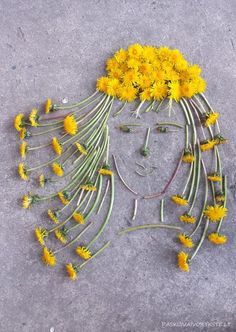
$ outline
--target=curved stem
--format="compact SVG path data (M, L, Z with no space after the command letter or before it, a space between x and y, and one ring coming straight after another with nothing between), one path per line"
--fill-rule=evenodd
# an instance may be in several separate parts
M160 222L162 222L163 224L164 220L164 198L162 198L160 202Z
M155 125L161 125L159 126L166 125L172 126L180 128L184 128L184 125L179 124L174 122L159 122Z
M187 189L189 185L190 180L191 180L193 169L193 161L192 163L191 161L190 168L187 180L181 196L184 197Z
M57 110L64 110L68 109L66 110L70 109L80 106L82 104L83 104L93 98L98 92L99 91L95 91L92 95L86 98L81 101L71 105L65 106L54 105L54 109Z
M196 168L196 180L194 184L195 188L194 189L194 193L192 203L189 209L189 212L190 214L195 204L196 199L199 187L200 178L201 168L201 156L200 145L198 141L198 150L197 157L198 155L198 160Z
M123 105L117 112L113 114L113 117L115 117L122 113L125 108L125 107L127 103L127 100Z
M189 264L192 261L198 252L206 236L206 234L209 224L209 220L207 219L205 223L205 226L200 240L194 252L189 260Z
M112 211L114 200L114 175L111 175L111 194L110 205L105 219L102 225L97 233L90 241L87 246L87 248L91 247L92 244L97 240L104 230L106 226L109 221Z
M147 225L142 225L129 228L127 228L119 232L118 235L122 235L130 232L142 229L155 228L173 229L177 230L181 230L181 227L172 225L155 224L145 224Z
M226 208L227 202L227 177L225 174L224 179L224 193L225 197L223 207ZM219 233L224 217L223 219L222 217L217 227L217 233Z
M99 214L100 212L106 197L108 191L110 186L110 181L108 178L104 194L101 201L100 202L99 207L98 205L97 213L95 214Z

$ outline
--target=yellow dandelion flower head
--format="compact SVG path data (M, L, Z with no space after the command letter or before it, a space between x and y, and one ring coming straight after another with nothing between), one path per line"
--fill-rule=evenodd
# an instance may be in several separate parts
M66 192L60 192L59 191L58 196L60 200L64 205L68 205L70 201L69 200L70 198L68 193Z
M217 173L212 173L214 174L210 174L207 176L208 180L212 181L213 182L221 182L222 181L222 177Z
M183 197L179 195L173 195L171 198L174 203L178 205L188 205L188 200L187 200Z
M216 201L220 203L225 201L225 194L224 193L220 191L221 192L217 192L215 196Z
M191 98L193 95L204 91L206 86L205 82L201 77L201 68L197 65L190 65L179 50L171 49L167 47L155 47L148 45L133 44L128 47L127 50L121 49L115 52L114 56L107 60L106 65L107 76L100 77L97 81L97 90L127 102L131 102L137 97L141 100L161 100L167 97L172 99L178 102L182 97ZM127 86L134 88L134 90L128 90ZM149 88L148 92L144 90Z
M50 219L56 224L60 223L59 222L58 217L56 211L52 211L51 209L48 209L47 213Z
M27 133L26 128L23 128L19 131L20 135L20 140L22 140L26 138L26 131Z
M62 153L62 146L58 140L57 137L53 137L52 140L52 146L54 151L57 155L61 155Z
M24 195L22 199L22 207L25 209L27 209L31 206L32 202L32 197L28 195Z
M104 93L107 93L107 91L109 79L108 77L100 77L97 81L96 86L97 90Z
M160 81L155 83L154 83L151 88L151 95L154 100L159 100L159 101L167 97L168 92L168 88L164 81Z
M184 214L180 216L179 215L179 219L181 222L190 223L192 224L195 223L196 219L195 217L187 213Z
M192 152L188 150L185 150L182 158L182 161L186 163L192 163L195 159L195 158Z
M73 214L73 218L76 222L80 224L84 224L85 222L83 214L82 214L78 212L74 212Z
M27 151L27 143L24 141L23 141L20 146L19 148L20 154L23 160L25 160Z
M14 120L14 126L16 130L20 132L24 125L24 114L21 113L21 114L16 115L15 119Z
M102 175L106 175L111 176L113 173L111 169L107 168L104 166L104 167L98 170L98 173Z
M228 238L227 236L217 233L212 233L208 235L208 240L213 243L217 245L224 244L227 242Z
M65 244L67 243L67 239L66 239L65 235L61 230L57 229L54 233L56 238L62 243Z
M22 180L27 181L29 178L27 173L27 169L25 165L23 164L25 163L20 163L18 166L18 173L21 179L24 179Z
M91 258L91 253L88 248L80 246L76 248L76 252L79 256L85 260L89 260L87 259Z
M137 91L133 86L129 85L123 84L120 90L119 91L119 97L121 101L127 102L131 102L135 100L136 98Z
M45 103L45 112L46 114L51 113L49 112L53 109L52 100L50 98L48 98Z
M31 124L31 126L36 127L38 126L38 122L37 122L39 118L38 114L38 110L35 108L33 108L29 116L29 120Z
M77 273L76 266L71 263L67 263L69 264L66 264L66 270L68 275L71 280L76 280L77 278Z
M78 127L75 119L73 115L69 115L65 117L64 121L63 125L64 123L64 130L70 135L75 135L77 133L78 129Z
M213 149L216 144L216 140L206 140L208 141L204 141L200 143L200 148L202 152L203 152Z
M45 243L44 238L48 236L48 231L47 233L46 229L39 227L35 228L35 232L34 230L36 240L43 246L45 245Z
M87 155L88 152L87 151L85 146L77 142L75 142L75 145L80 153L83 155Z
M179 234L178 238L181 244L186 247L188 248L192 248L194 246L192 238L187 235L183 233L181 234Z
M81 189L85 190L86 191L96 191L97 190L96 186L95 186L91 184L83 184L85 185L81 185L80 188Z
M211 206L207 206L204 212L204 214L210 221L215 222L216 222L223 218L227 216L227 208L224 207L216 204L217 205Z
M207 113L205 117L204 125L207 127L211 125L214 125L219 117L220 114L217 112L210 112L212 113Z
M51 250L50 250L46 247L44 247L43 250L42 259L45 264L49 266L53 266L52 267L56 265L57 259L56 261L56 257Z
M55 174L60 177L62 177L64 173L64 170L61 164L54 162L52 165L52 169L54 173Z
M45 185L45 178L44 174L41 174L39 177L39 184L41 188L42 186L42 189Z
M189 272L188 256L189 255L182 251L178 253L178 266L181 270L185 272Z

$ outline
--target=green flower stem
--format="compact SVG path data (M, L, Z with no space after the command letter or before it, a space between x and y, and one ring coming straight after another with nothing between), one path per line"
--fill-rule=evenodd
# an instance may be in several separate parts
M194 186L195 186L194 191L193 199L191 205L189 209L189 214L190 214L195 204L199 187L200 178L201 170L201 155L200 144L199 141L197 145L198 147L197 159L198 158L196 169L196 178Z
M218 168L217 171L222 178L222 168L220 156L219 151L217 146L214 146L214 149L216 153L217 161ZM223 185L221 181L221 190L223 190Z
M190 121L189 116L184 103L183 100L180 99L180 103L182 110L183 110L186 121L186 124L189 125L190 125Z
M136 218L138 205L138 200L136 199L134 199L134 206L132 220L133 222Z
M195 106L195 105L197 106L194 101L191 101L190 99L190 104L192 107L192 108L194 111L198 120L199 124L201 128L204 140L206 140L206 137L204 129L202 125L202 123L197 110Z
M32 151L37 150L42 148L47 147L51 145L51 143L48 143L34 147L27 147L27 151Z
M191 180L191 183L189 191L187 198L188 202L191 199L195 185L195 181L197 168L197 157L195 145L194 144L193 150L193 154L195 158L196 159L192 162L193 164L193 168Z
M157 113L158 113L162 104L164 100L163 98L158 105L155 111Z
M111 243L111 240L109 241L103 246L94 254L87 260L82 263L81 265L77 266L76 265L77 272L81 270L85 265L97 256L102 253L105 249L109 247Z
M98 150L96 149L91 150L91 153L87 154L87 155L84 160L83 163L76 167L77 171L76 172L72 177L72 179L78 178L76 177L79 175L81 175L81 171L86 167L86 165L90 164L93 159L98 152Z
M127 106L127 100L117 112L113 114L113 117L115 117L121 114L125 108L126 104Z
M71 105L64 106L56 105L57 104L53 105L53 106L55 110L62 110L71 109L79 106L85 103L94 97L98 92L99 91L95 91L92 95L86 98L81 101Z
M184 102L187 109L188 114L190 119L191 125L193 129L193 145L196 145L197 141L197 132L193 116L188 102L186 99L183 99L183 103Z
M225 174L224 179L224 192L225 198L224 202L223 207L226 208L227 202L227 177ZM219 233L220 229L222 225L223 219L225 218L221 218L220 222L218 224L216 232Z
M163 224L164 220L164 198L162 198L160 202L160 222L162 222Z
M181 227L172 225L155 224L144 224L146 225L134 226L136 227L127 228L119 232L118 235L122 235L130 232L142 229L155 228L173 229L177 230L181 230Z
M184 197L187 189L189 185L192 175L194 163L192 162L191 161L188 177L186 183L181 196Z
M135 111L132 112L132 115L133 113L136 117L137 118L141 117L140 116L140 111L142 107L145 102L145 100L143 101L141 101Z
M205 165L202 159L201 162L203 170L205 182L205 193L204 200L200 216L197 223L195 228L191 234L190 235L191 238L196 232L200 226L203 218L205 209L206 207L208 196L208 184L207 173Z
M189 145L189 130L188 129L189 127L186 123L185 128L185 149L188 149Z
M146 108L145 113L147 113L153 109L155 102L155 100L151 102L150 105Z
M99 214L101 210L106 197L108 191L110 186L110 179L108 179L106 184L105 191L101 200L98 207L96 214Z
M144 149L147 149L149 141L151 128L149 128L151 127L147 128L146 135L144 143L144 147L143 145Z
M207 219L205 223L205 226L200 240L194 252L191 257L192 258L189 258L188 262L191 263L194 258L197 254L206 236L207 231L209 224L209 220Z
M84 219L85 223L89 218L93 212L97 205L100 199L101 192L102 188L102 175L99 175L98 182L99 182L98 187L96 198L93 204L88 212L85 217ZM80 224L77 224L69 228L69 232L70 231L80 226ZM80 206L78 206L76 210L75 211L75 212L79 210Z
M39 165L32 168L27 169L27 172L30 172L38 169L43 168L58 160L59 159L64 155L65 155L65 153L69 151L73 146L72 145L70 146L60 155L44 163Z
M62 247L54 251L53 250L53 254L56 254L68 247L70 246L81 238L87 230L91 227L93 223L91 222L89 223L85 226L85 227L73 240L69 242L65 245Z
M211 187L213 202L214 200L214 205L216 205L215 191L214 184L211 180L210 183Z
M77 124L81 124L79 123L83 122L94 113L95 113L98 108L99 110L99 107L103 107L101 106L105 103L106 99L108 99L110 98L105 95L104 96L100 102L98 103L97 104L94 108L87 113L83 114L79 117L75 118L77 119ZM81 110L84 108L79 109Z
M91 239L87 246L87 248L90 248L92 244L96 241L103 232L108 223L109 222L112 211L114 200L114 196L115 192L114 187L114 175L111 175L111 192L110 205L105 219L99 230L95 236Z
M182 128L186 127L184 126L181 124L180 124L173 122L159 122L155 125L160 126L164 125L165 127L165 125L169 126L173 126L178 128Z
M63 125L59 126L49 129L48 130L37 133L33 133L32 136L38 136L46 134L62 128L63 128Z
M122 176L119 170L115 155L112 155L114 162L117 173L121 181L126 188L134 194L137 195L139 194L136 192L131 188L130 187L125 181Z

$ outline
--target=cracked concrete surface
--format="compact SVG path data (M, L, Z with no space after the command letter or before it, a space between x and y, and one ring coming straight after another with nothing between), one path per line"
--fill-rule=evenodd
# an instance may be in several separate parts
M194 0L112 1L40 0L36 1L22 0L1 0L0 79L1 120L0 125L1 144L0 148L1 200L1 230L0 235L1 289L0 332L124 332L195 331L236 331L236 288L235 185L235 106L236 102L235 91L236 76L235 65L236 2L232 0ZM207 242L193 263L189 274L181 273L176 267L176 252L181 249L175 240L175 233L158 230L138 232L116 239L108 250L88 266L74 283L68 281L61 265L54 269L45 268L39 258L39 249L34 240L32 232L36 224L44 224L38 207L24 212L19 206L19 198L32 187L19 181L16 174L16 166L20 159L17 150L19 141L12 125L13 117L20 112L29 112L33 106L40 106L47 97L60 102L65 96L72 102L90 94L94 90L96 78L104 72L104 60L120 47L124 47L135 42L179 48L190 62L197 63L203 68L203 76L209 84L206 94L220 113L223 133L230 139L230 144L220 147L222 155L224 172L229 175L229 213L223 232L229 236L229 244L214 248ZM176 157L175 148L181 143L178 135L168 136L167 149L164 138L157 137L155 160L159 168L149 178L141 179L132 172L133 160L144 135L133 136L128 146L126 136L116 137L116 125L125 118L130 118L128 114L110 122L113 153L124 157L123 173L127 172L130 183L141 192L154 192L165 183L171 171L170 166ZM98 246L108 239L113 238L116 231L129 225L128 219L132 213L133 198L116 179L116 202L111 221ZM158 222L159 200L140 203L136 223ZM168 203L165 222L176 223L176 210ZM170 192L174 192L182 182L180 177L174 184ZM146 115L144 119L150 124L157 119ZM189 327L177 327L182 322L196 325ZM42 158L41 154L35 154L36 158ZM62 254L61 259L64 263L66 258ZM165 113L159 116L165 119Z

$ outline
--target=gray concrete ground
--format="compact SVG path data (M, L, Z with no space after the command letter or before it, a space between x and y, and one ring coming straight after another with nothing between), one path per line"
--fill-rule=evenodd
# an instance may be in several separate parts
M29 1L0 0L1 13L0 64L1 131L0 163L1 181L1 222L0 241L1 283L0 332L7 332L108 332L211 331L236 331L236 279L235 195L235 143L235 53L235 28L236 2L232 0L201 0L105 1L47 0ZM179 48L186 56L189 61L199 63L203 69L203 76L208 81L207 95L221 115L221 123L224 134L231 140L228 146L221 147L224 171L229 177L229 213L223 232L229 236L229 244L214 248L207 242L193 263L190 274L181 273L176 267L176 252L181 249L175 240L175 233L170 231L142 231L116 239L108 250L83 270L76 282L68 282L62 264L54 269L47 268L40 262L38 246L35 242L32 233L36 224L46 225L38 206L30 211L23 211L19 206L19 198L32 187L20 181L16 174L16 166L20 159L17 150L19 142L12 125L13 117L20 112L29 112L34 105L40 106L47 96L58 102L65 96L72 102L89 94L94 90L96 78L104 72L104 60L119 47L125 47L135 42ZM168 147L161 145L166 140L158 137L157 156L151 161L160 166L151 178L141 179L133 174L129 167L122 166L123 173L129 169L129 179L133 186L142 192L153 192L165 183L170 173L178 135L168 136ZM132 197L116 178L116 203L111 222L97 248L106 240L114 237L116 231L130 224L127 220L132 212ZM116 139L116 123L130 116L124 115L119 120L109 122L112 129L112 150L131 163L142 140L142 134L132 139L128 145L125 137L121 135ZM158 221L158 200L140 203L136 224ZM166 222L176 222L176 209L168 202L166 213ZM180 177L173 187L172 193L182 181ZM65 263L67 257L62 254L59 260ZM182 323L188 323L189 327L177 327ZM144 120L149 122L151 118L147 115ZM36 158L44 158L39 153Z

